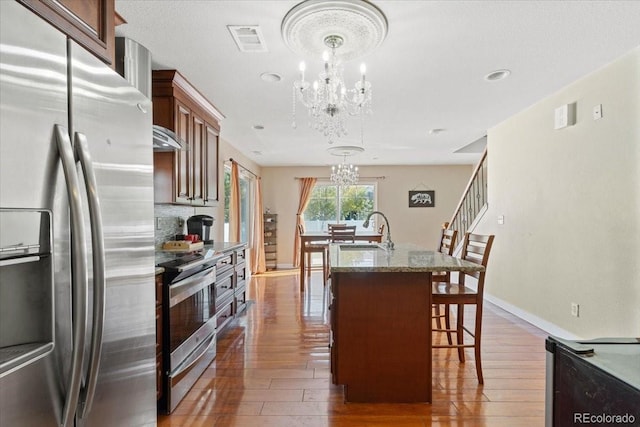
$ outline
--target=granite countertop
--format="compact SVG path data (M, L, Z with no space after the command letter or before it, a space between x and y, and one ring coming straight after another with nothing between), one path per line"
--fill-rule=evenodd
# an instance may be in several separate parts
M484 266L469 262L412 244L396 244L395 250L386 250L383 243L379 245L356 243L345 244L331 244L329 248L331 272L409 272L458 271L465 272L484 271Z
M200 253L204 255L208 258L210 257L221 256L226 252L233 250L239 249L246 246L246 242L215 242L212 244L207 244L201 249L191 252L182 252L170 251L156 250L155 255L155 259L156 265L176 259L191 253Z

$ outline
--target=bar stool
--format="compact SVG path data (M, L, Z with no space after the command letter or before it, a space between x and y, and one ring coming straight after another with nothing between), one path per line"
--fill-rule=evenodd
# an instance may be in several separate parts
M442 230L440 242L438 250L440 252L449 255L453 255L458 231L444 228ZM433 304L433 310L434 312L433 317L436 321L436 325L438 329L442 329L442 320L444 317L445 323L445 329L450 329L450 311L447 305L444 306L444 311L441 311L441 306L438 304ZM450 272L436 272L432 273L432 283L445 282L450 282ZM447 332L447 339L449 344L452 344L451 334Z
M311 253L322 253L322 259L323 283L325 287L328 279L328 241L313 241L305 244L302 248L303 256L307 256L306 267L306 272L309 277L311 273ZM298 227L300 235L304 234L304 228L300 223Z
M481 336L484 282L488 260L494 238L494 235L482 235L465 233L461 259L485 266L485 271L472 273L459 272L458 283L440 282L433 284L432 299L434 304L456 305L456 327L443 329L439 328L433 330L437 332L456 333L456 343L447 345L432 345L432 348L457 348L460 363L465 361L464 348L474 348L476 371L479 384L484 384L481 363ZM475 305L475 324L473 330L464 325L464 311L465 305ZM474 277L477 281L477 288L473 289L465 285L466 276ZM465 344L464 340L465 332L473 338L473 343Z

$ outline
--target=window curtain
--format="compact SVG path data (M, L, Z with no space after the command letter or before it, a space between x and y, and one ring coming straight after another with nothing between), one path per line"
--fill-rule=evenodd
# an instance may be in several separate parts
M296 215L296 222L294 240L293 266L295 267L299 266L300 258L300 236L299 229L301 224L304 228L304 212L309 203L313 189L318 179L309 177L309 178L300 178L300 196L298 209Z
M250 252L250 266L252 274L262 273L266 271L266 267L264 247L264 237L263 208L262 191L261 178L257 177L254 181L255 189L255 199L253 217L253 233Z
M229 240L232 242L240 242L240 194L239 177L238 164L232 160L231 163L231 183L230 190L229 213Z

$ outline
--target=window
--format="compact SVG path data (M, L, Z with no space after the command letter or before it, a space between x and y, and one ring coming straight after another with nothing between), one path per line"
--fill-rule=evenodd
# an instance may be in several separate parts
M240 240L244 242L249 242L251 235L251 225L252 199L253 187L251 184L253 178L241 171L239 172L240 202ZM225 164L224 173L224 189L225 195L224 204L224 241L230 241L229 224L229 217L230 194L231 182L231 167Z
M305 229L309 231L327 231L327 223L345 223L349 225L356 225L359 229L363 229L362 224L367 215L375 209L376 189L376 184L361 184L343 187L327 183L319 183L314 187L310 201L304 213Z

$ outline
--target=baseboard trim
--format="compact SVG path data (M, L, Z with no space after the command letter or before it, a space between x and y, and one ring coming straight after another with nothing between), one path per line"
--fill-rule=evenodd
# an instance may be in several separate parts
M501 299L491 295L485 292L484 298L491 303L516 316L524 320L551 335L568 340L578 340L582 338L570 332L565 330L554 324L548 321L530 313L520 308Z

